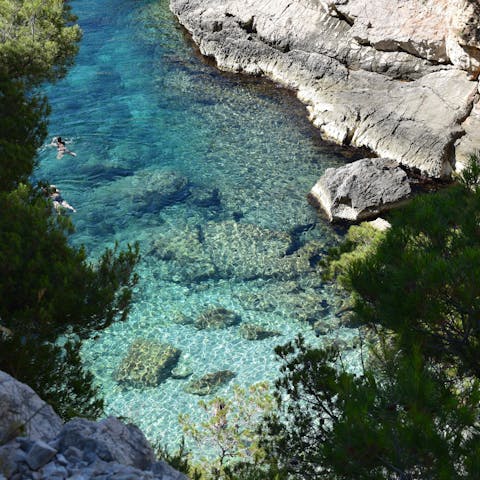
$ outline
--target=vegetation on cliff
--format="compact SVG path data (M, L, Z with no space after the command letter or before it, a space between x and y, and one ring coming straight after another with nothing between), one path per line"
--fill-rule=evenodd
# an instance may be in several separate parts
M36 89L40 82L59 80L73 61L81 37L68 3L58 0L40 2L25 0L21 2L6 0L0 4L0 291L0 368L31 386L65 418L77 415L95 417L101 412L103 403L92 384L93 377L82 368L79 353L81 339L127 315L131 298L131 289L138 279L132 271L138 259L138 246L124 251L107 250L98 262L90 263L83 248L73 248L67 240L73 228L68 218L57 213L45 193L46 185L32 184L29 180L36 164L36 151L45 141L47 117L49 110L47 101Z

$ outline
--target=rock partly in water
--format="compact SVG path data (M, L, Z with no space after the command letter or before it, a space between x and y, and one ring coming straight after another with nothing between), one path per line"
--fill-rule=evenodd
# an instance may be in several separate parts
M122 361L116 373L115 377L118 382L136 387L149 386L156 386L167 378L176 364L180 356L181 351L168 344L165 344L150 340L142 339L136 339L132 344L126 356Z
M244 339L249 340L263 340L271 337L280 336L280 332L274 331L269 330L259 325L249 323L245 323L240 328L240 334Z
M195 328L200 330L207 329L216 329L225 328L239 324L241 321L241 317L236 313L223 307L211 307L200 314L196 319L194 323Z
M406 174L395 161L383 158L377 159L363 159L336 169L332 168L327 169L320 179L310 191L310 200L316 205L324 209L331 221L357 221L373 217L385 210L397 205L408 198L411 192L410 185Z
M48 404L39 398L37 394L28 386L18 381L4 372L0 371L0 444L9 438L23 434L35 440L48 440L56 436L60 430L63 422L60 418Z
M221 371L207 374L198 379L195 379L191 381L186 385L185 390L188 394L189 393L201 396L209 395L214 393L223 385L227 383L237 375L235 373L229 370L225 370Z

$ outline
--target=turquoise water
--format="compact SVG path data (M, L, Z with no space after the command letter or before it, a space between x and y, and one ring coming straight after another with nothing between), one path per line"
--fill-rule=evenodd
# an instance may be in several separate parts
M132 342L138 338L171 344L182 351L179 363L193 369L193 377L226 369L236 372L236 377L217 392L228 397L236 383L245 386L258 381L276 379L278 366L273 353L274 346L294 338L301 331L310 342L353 338L355 331L338 326L334 312L340 301L332 287L320 282L317 263L329 246L338 242L338 234L307 204L306 195L325 168L346 162L340 152L320 140L317 131L307 122L305 110L292 94L268 82L220 73L200 58L169 11L167 1L85 0L72 2L84 35L78 60L67 77L47 91L51 103L50 134L64 136L77 157L65 156L57 161L54 149L45 146L40 153L41 166L36 174L59 186L65 199L78 210L71 216L77 229L72 242L85 245L94 259L107 245L139 241L143 258L138 269L141 280L135 291L135 301L128 322L116 324L84 345L83 356L105 394L107 413L127 417L139 425L151 440L175 446L182 435L177 421L178 413L189 413L200 419L199 397L184 391L187 380L169 378L156 387L135 387L119 385L114 377ZM201 331L185 320L193 320L208 308L224 307L240 315L243 324L253 323L282 334L259 341L245 340L239 326ZM312 326L317 320L332 331L317 337Z

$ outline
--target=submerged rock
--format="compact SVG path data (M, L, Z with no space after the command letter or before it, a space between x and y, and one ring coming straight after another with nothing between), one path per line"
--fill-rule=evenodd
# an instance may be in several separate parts
M137 387L146 386L156 386L170 376L172 370L180 357L181 351L170 345L143 339L136 339L132 344L126 356L122 361L115 375L117 382Z
M269 330L259 325L252 324L243 324L240 328L240 334L244 339L249 340L264 340L264 339L276 336L280 336L281 334L280 332L274 331Z
M194 379L186 385L185 390L188 393L203 396L215 393L221 386L227 383L237 375L235 373L229 370L221 371L207 374L198 379Z
M228 278L237 278L243 280L249 280L261 278L280 278L285 279L298 277L316 269L317 258L325 252L325 244L318 241L312 241L302 246L297 246L290 233L271 230L256 225L240 223L232 221L208 222L202 227L198 226L179 230L172 230L153 241L151 253L159 259L168 262L169 277L188 283L211 279Z
M196 186L191 189L191 194L189 198L189 203L192 203L199 207L221 208L221 202L218 188L204 188Z
M201 313L194 322L194 326L199 330L206 329L216 329L225 328L236 325L241 322L241 317L237 313L222 307L212 307Z
M376 159L363 159L341 167L327 169L320 179L310 191L310 197L313 203L323 208L331 221L340 220L356 221L373 217L407 199L411 192L410 185L406 173L399 167L398 163L389 159L380 158Z

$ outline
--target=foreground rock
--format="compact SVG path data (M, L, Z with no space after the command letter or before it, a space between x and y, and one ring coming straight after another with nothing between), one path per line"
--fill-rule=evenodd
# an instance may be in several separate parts
M449 176L455 165L455 141L464 135L463 123L469 117L478 87L477 77L480 69L480 6L476 0L299 0L281 0L265 2L254 0L170 0L171 9L188 30L204 55L214 58L220 69L267 76L297 91L300 99L307 104L311 120L327 138L339 143L368 148L381 157L391 158L434 177Z
M357 221L372 217L408 198L411 190L406 173L399 167L398 163L389 159L382 158L378 159L362 159L338 168L328 168L320 179L314 186L310 193L311 202L325 210L330 221L342 220Z
M34 440L49 440L58 434L62 426L62 420L47 403L40 399L36 393L28 386L15 380L14 378L0 370L0 445L11 437L15 437L21 433Z
M10 480L104 480L108 479L139 480L188 480L186 476L175 470L163 461L156 461L151 447L142 432L135 425L126 425L112 417L96 422L83 419L75 419L57 428L58 419L53 418L54 429L44 415L44 423L36 423L35 437L24 436L12 438L7 443L0 445L0 478L6 478ZM28 405L46 405L29 387L0 371L0 387L1 397L6 404L13 405L18 399L18 391L27 394ZM2 421L0 433L5 437L4 423ZM47 404L45 410L52 409ZM52 436L53 431L57 432Z
M227 383L237 375L233 372L228 370L223 370L225 371L221 371L207 374L198 379L194 379L187 384L185 388L185 392L201 396L209 395L214 393L223 385Z
M181 351L167 344L159 343L154 341L142 339L137 339L132 344L126 356L121 363L118 369L115 377L118 382L136 387L147 386L156 386L167 378L176 364L180 356Z

